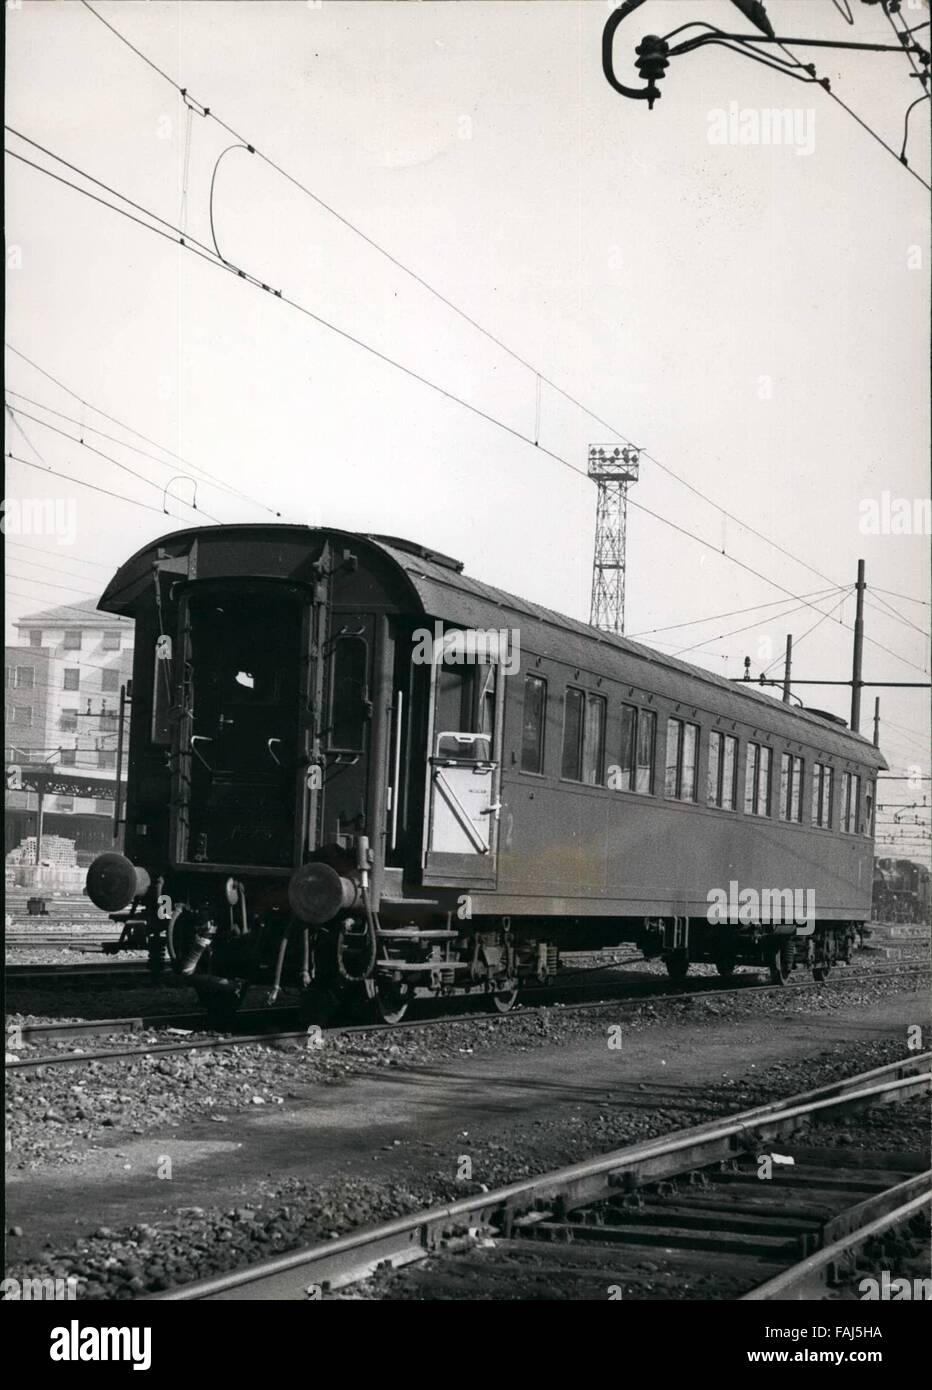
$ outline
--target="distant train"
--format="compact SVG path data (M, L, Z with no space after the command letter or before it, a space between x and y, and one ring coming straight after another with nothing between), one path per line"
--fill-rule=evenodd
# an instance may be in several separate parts
M872 916L875 921L922 924L932 922L932 894L929 868L906 859L881 858L875 861L872 904Z
M267 981L273 999L285 983L298 985L307 1019L321 1018L347 992L368 1000L384 1019L397 1020L418 994L481 993L500 1011L511 1008L523 983L553 981L561 949L593 949L631 940L682 980L692 959L712 961L725 976L739 963L764 964L779 983L799 964L822 976L848 953L871 912L875 778L886 764L878 749L831 716L795 707L468 578L459 561L397 538L284 525L200 527L168 535L128 559L108 585L99 607L136 619L124 855L104 853L88 869L88 896L145 938L156 963L164 952L216 1017L229 1017L251 983Z

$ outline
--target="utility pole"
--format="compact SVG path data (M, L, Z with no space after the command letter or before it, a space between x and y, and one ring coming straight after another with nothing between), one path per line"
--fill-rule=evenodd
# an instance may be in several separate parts
M783 702L787 703L791 703L791 677L792 655L792 635L787 633L786 640L786 647L783 692Z
M873 726L873 742L874 746L879 748L880 714L880 698L878 695L875 699Z
M850 727L853 732L859 732L862 679L864 594L866 586L865 579L865 560L859 559L858 564L856 591L856 614L854 632L852 679L851 683L852 689Z
M590 618L591 625L604 631L624 635L625 596L627 494L629 485L639 479L639 451L635 446L591 445L588 457L588 475L597 483L598 491Z

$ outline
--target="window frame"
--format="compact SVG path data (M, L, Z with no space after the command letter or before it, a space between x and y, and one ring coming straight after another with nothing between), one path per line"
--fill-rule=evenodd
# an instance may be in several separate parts
M535 672L525 672L525 678L522 708L521 741L519 768L522 774L541 777L546 775L547 716L548 712L549 687L547 678ZM537 738L536 743L537 765L534 769L525 767L525 739L528 702L528 687L532 682L539 686L541 697L538 714Z
M587 690L583 687L567 684L564 691L563 704L563 726L561 743L560 780L584 787L605 787L605 756L608 710L608 701L605 695ZM569 775L566 771L567 737L567 714L570 694L580 698L580 714L576 764L578 776ZM586 779L589 732L589 710L598 701L602 708L599 757L596 772L600 780L590 781Z
M778 806L778 819L785 824L801 824L803 819L804 788L805 782L805 761L802 756L785 750L781 754L780 777L780 790Z
M63 690L73 693L80 690L80 680L81 670L79 666L78 668L63 668ZM74 684L69 684L69 677L75 677Z
M664 768L664 795L666 799L679 801L685 804L698 805L698 777L701 746L701 726L677 716L668 716L667 723ZM686 734L687 730L694 731L695 738L692 766L692 796L683 796L683 776L687 739ZM675 761L671 770L670 757L670 741L671 729L673 725L677 726L676 753ZM674 778L674 791L669 790L668 779L672 769Z
M748 740L746 747L744 804L744 814L751 815L761 819L769 819L771 815L773 775L773 749L769 744ZM766 764L766 783L763 810L758 809L761 802L761 777L763 758L765 751L767 755ZM754 769L751 792L751 804L748 806L748 778L752 765Z
M709 732L707 779L707 806L731 812L737 812L737 791L740 742L737 734L730 734L723 730L716 729ZM726 755L729 743L733 745L731 781L731 805L724 805ZM712 763L713 747L717 747L714 787L712 785Z
M69 628L64 629L63 646L64 651L83 650L83 631L80 627L75 629Z

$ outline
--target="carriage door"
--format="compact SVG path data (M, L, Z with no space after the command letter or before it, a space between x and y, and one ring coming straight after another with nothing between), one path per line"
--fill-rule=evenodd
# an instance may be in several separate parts
M222 592L191 593L186 603L183 624L185 655L184 706L180 745L178 857L181 862L240 866L283 867L294 863L294 840L299 784L299 674L305 598L279 588L236 592L229 586Z
M495 886L497 838L500 803L501 737L503 694L503 672L495 654L464 651L463 633L448 632L432 666L428 799L423 880L425 884L443 884L460 881Z

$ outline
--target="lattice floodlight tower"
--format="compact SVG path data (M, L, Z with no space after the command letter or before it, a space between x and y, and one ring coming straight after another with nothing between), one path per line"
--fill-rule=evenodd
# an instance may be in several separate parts
M624 633L627 495L630 484L638 480L639 452L634 446L590 445L588 459L588 475L597 483L598 493L591 603L590 624L602 630L619 634Z

